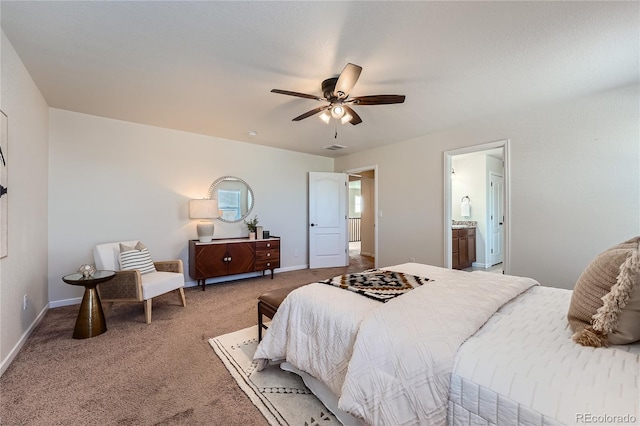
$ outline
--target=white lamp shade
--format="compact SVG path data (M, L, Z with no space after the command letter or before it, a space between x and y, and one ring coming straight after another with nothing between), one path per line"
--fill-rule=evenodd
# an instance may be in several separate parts
M189 217L192 219L210 219L218 217L218 204L217 200L213 199L195 199L189 201Z
M351 114L347 113L345 113L345 114L341 119L341 124L346 124L344 123L350 122L353 117Z
M326 124L328 124L331 118L331 117L330 113L325 110L325 111L319 116L322 121Z

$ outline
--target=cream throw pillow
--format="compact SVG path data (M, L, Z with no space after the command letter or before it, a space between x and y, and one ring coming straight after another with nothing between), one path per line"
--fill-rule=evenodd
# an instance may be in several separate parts
M141 242L138 242L135 247L130 247L120 243L120 252L119 256L120 268L122 270L131 270L138 269L141 274L156 272L156 269L148 250Z
M635 237L603 252L590 263L579 278L574 288L568 314L568 320L574 334L572 339L581 345L598 347L610 344L627 344L640 340L640 291L636 291L640 276L640 237Z

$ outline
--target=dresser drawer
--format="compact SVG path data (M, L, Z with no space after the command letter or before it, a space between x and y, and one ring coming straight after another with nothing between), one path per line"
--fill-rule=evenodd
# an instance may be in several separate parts
M255 271L261 271L271 269L279 268L280 266L280 259L278 258L279 259L274 259L256 260L255 265Z
M278 240L259 240L257 241L256 242L256 251L278 249L280 248L280 241Z
M280 239L269 239L267 240L257 240L255 244L256 250L255 271L259 271L272 270L280 267Z
M280 256L280 252L279 249L271 249L269 250L256 250L256 261L261 261L266 260L264 261L273 260L279 260Z

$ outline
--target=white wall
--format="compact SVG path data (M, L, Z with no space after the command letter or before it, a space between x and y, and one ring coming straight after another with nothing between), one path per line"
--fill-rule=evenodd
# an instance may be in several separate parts
M442 266L444 262L443 219L444 214L443 151L510 138L511 208L511 274L535 277L544 285L571 288L584 268L598 253L619 242L640 234L640 92L637 84L558 103L506 113L442 132L336 159L336 171L348 170L373 164L378 164L379 208L384 214L379 220L379 266L403 263L414 257L418 261Z
M309 171L333 171L333 159L178 131L120 121L56 109L50 110L49 251L49 296L53 306L74 302L82 295L82 289L64 284L59 278L74 271L83 263L92 262L91 248L97 243L133 239L142 239L157 260L180 258L184 261L187 281L194 283L188 275L188 240L196 238L196 222L188 219L188 199L205 197L211 184L219 177L230 175L242 178L252 187L255 197L255 207L250 216L257 214L261 225L273 235L281 236L281 270L302 268L308 265L307 234L307 191ZM231 224L215 221L215 238L248 235L244 223Z
M46 311L48 300L47 273L47 240L48 106L8 40L2 31L1 40L0 108L8 115L9 136L8 147L8 256L0 260L0 373L5 370L24 342L29 332ZM26 310L22 310L23 294L28 294L28 305Z

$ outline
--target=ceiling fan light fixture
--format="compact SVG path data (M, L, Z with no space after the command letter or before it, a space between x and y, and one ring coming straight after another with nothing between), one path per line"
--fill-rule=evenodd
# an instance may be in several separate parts
M348 63L339 76L326 79L322 82L321 86L324 97L309 94L278 89L272 89L271 92L274 93L319 101L328 103L304 113L291 120L297 122L317 114L321 113L320 118L328 125L332 118L341 121L342 124L348 123L355 125L362 123L362 119L358 114L351 106L383 105L404 103L405 99L405 95L368 95L364 96L350 97L350 93L358 80L363 67L350 63Z
M331 108L331 116L334 118L338 119L343 117L345 113L345 108L340 105L336 105Z
M351 121L353 117L351 114L347 113L345 113L343 117L341 119L341 124L345 124Z
M319 117L325 124L329 124L329 122L331 118L331 114L325 110Z

